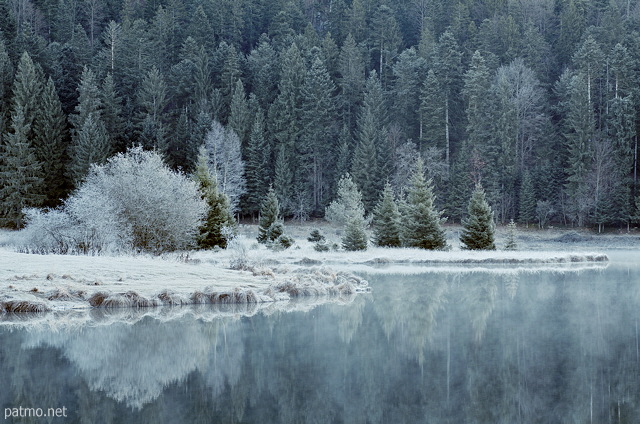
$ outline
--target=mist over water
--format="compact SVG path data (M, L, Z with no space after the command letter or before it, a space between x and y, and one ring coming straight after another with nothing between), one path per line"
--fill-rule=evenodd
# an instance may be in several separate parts
M419 274L373 274L368 277L373 293L356 297L350 304L327 304L303 311L205 319L188 315L166 322L149 317L132 324L124 322L64 327L56 330L39 327L0 327L0 375L4 381L0 396L1 407L67 407L70 418L58 422L196 423L203 422L256 423L421 423L545 423L554 422L597 423L640 422L640 267L630 255L616 254L608 267L580 270L566 266L557 270L465 269Z

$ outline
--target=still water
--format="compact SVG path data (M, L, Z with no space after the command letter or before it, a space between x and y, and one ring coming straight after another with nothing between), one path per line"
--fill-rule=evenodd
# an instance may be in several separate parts
M344 302L269 310L252 314L233 312L207 314L200 310L165 319L160 316L124 320L100 318L93 321L30 325L28 320L0 327L0 407L66 407L68 418L10 419L5 422L161 423L640 423L640 263L630 254L616 254L608 266L547 268L433 268L418 274L414 268L385 270L367 275L373 292Z

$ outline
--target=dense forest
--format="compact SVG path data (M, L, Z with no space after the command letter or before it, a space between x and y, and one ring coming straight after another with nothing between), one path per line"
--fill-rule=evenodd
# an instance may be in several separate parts
M367 212L371 212L388 181L401 199L418 155L423 158L427 177L433 180L438 204L452 222L460 222L476 182L482 184L499 223L514 219L524 224L626 227L637 218L637 140L640 118L640 0L28 0L0 0L0 225L21 227L24 207L55 207L82 181L92 163L101 163L114 154L138 145L161 152L171 168L193 173L201 144L216 151L218 180L240 216L255 217L270 186L275 190L285 215L299 219L323 216L342 176L349 172L361 191Z

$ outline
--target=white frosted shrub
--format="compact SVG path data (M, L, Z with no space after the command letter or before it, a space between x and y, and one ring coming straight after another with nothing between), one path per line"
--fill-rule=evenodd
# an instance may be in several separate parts
M194 243L207 208L196 183L183 174L174 172L167 167L158 153L135 147L113 157L104 165L93 165L89 174L79 188L65 203L61 209L47 212L31 212L29 224L26 229L25 245L31 250L56 252L62 249L47 248L60 239L69 240L68 252L95 253L107 250L113 251L133 249L158 253L191 247Z

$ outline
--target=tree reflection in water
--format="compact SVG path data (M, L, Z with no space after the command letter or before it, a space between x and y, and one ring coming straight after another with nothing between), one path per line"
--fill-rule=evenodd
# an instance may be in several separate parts
M154 317L125 321L95 321L56 329L40 326L4 326L0 332L0 372L6 384L0 395L3 406L66 405L77 422L229 422L338 423L439 422L443 423L640 422L640 351L637 332L640 315L640 267L627 268L611 266L605 270L559 271L433 270L426 274L369 276L373 294L352 298L347 305L332 304L289 310L274 309L267 313L188 314L172 320Z

